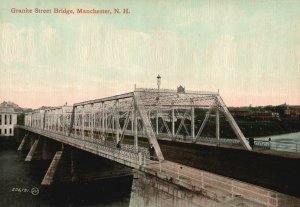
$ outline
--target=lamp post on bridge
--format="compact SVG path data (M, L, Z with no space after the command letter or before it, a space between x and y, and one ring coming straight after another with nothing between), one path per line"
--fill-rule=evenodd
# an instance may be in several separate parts
M158 74L157 79L158 93L159 94L161 82L161 76L159 75Z

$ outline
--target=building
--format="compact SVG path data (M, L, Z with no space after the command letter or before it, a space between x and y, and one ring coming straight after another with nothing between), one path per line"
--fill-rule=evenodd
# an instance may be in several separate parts
M244 109L246 108L233 108L229 110L231 111L230 112L232 116L242 118L248 117L252 114L251 113L248 108Z
M255 112L257 113L252 113L252 117L259 120L278 120L279 118L279 113L273 112Z
M284 114L288 116L296 118L300 118L300 107L298 106L292 106L286 105L286 109L284 110Z
M19 113L11 105L6 102L4 102L0 104L0 136L14 136L14 127L17 123L17 116Z

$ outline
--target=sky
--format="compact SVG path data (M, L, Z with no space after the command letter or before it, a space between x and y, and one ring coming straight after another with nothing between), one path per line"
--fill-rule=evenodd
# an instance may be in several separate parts
M23 107L36 108L42 106L56 106L100 98L133 91L134 86L156 88L156 77L159 73L162 78L161 88L175 89L182 84L187 90L208 91L219 91L227 106L268 105L277 105L285 103L292 105L300 105L300 1L296 0L277 1L273 0L210 0L177 0L161 0L157 1L139 0L124 1L92 0L63 1L59 0L48 1L34 0L0 0L0 101L12 101ZM76 9L110 9L112 14L77 14ZM53 13L54 8L75 10L71 15ZM33 13L12 13L11 8L22 9L33 9ZM34 13L35 8L52 10L51 14ZM128 9L130 14L114 14L114 9Z

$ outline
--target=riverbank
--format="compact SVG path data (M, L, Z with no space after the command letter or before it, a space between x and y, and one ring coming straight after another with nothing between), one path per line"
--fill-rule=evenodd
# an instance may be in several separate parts
M300 132L300 123L299 121L291 120L265 120L267 121L261 120L243 120L237 119L236 121L239 126L246 137L261 137L279 135Z

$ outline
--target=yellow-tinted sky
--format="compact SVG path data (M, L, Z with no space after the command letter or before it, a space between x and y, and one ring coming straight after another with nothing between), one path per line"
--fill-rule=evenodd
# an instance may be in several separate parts
M162 75L162 88L175 88L180 84L191 90L215 91L219 89L224 100L228 106L255 105L300 104L300 0L290 1L260 0L252 1L244 0L220 1L216 0L206 1L191 0L187 1L164 0L158 1L135 0L103 1L90 0L64 1L43 1L1 0L0 5L0 102L7 100L12 101L23 107L38 107L44 105L63 105L66 101L70 104L81 101L109 96L133 90L135 83L139 87L156 87L156 74ZM77 14L77 9L100 9L111 10L113 14ZM74 9L74 14L55 14L53 9ZM12 8L21 9L32 9L34 13L12 13ZM35 14L35 8L51 10L52 14ZM130 14L114 14L114 9L125 9L129 10Z

